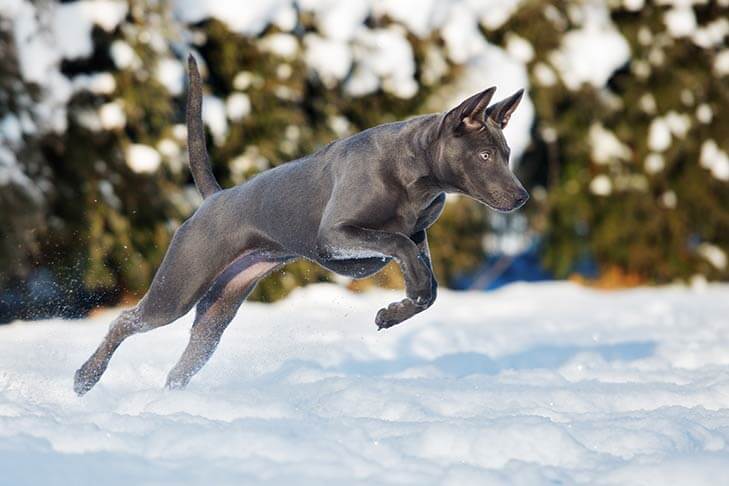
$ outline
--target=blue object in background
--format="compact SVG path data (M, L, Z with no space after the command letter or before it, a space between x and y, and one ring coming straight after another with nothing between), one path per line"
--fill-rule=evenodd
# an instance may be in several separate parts
M555 276L542 265L540 256L541 244L540 240L536 240L524 251L515 255L501 254L490 255L474 272L456 277L450 283L452 288L459 290L483 290L487 291L496 289L514 282L534 282L554 280ZM576 263L570 273L575 273L589 279L599 278L599 269L594 259L589 253L585 252Z
M474 272L456 277L450 283L452 288L460 290L493 290L514 282L533 282L554 280L555 276L542 265L540 255L541 244L538 240L530 244L526 250L515 255L499 254L489 256ZM585 253L577 262L571 272L576 273L590 279L596 278L600 275L597 264L589 254Z
M554 276L542 266L537 244L532 244L524 252L514 255L492 255L486 258L483 264L473 273L456 277L451 284L453 288L461 290L471 289L486 290L492 290L517 281L532 282L553 280Z

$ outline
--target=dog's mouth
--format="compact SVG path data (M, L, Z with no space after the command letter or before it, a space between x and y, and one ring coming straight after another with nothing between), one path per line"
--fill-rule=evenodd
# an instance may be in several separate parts
M508 213L516 210L522 207L526 203L529 198L528 194L526 194L517 198L513 201L508 201L502 198L496 198L489 201L484 198L475 198L481 203L493 210L502 213Z

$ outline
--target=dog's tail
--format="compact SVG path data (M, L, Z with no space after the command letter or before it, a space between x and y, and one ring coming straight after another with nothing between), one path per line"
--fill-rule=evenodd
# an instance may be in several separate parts
M188 58L189 79L186 118L187 124L188 150L190 167L195 184L204 199L221 190L221 188L213 174L206 147L204 127L202 117L202 86L197 64L191 53Z

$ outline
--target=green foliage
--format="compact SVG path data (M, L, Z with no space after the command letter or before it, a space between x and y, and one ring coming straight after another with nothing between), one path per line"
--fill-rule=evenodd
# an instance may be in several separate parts
M147 287L176 227L190 215L200 200L192 188L185 152L184 93L172 94L156 73L161 59L182 61L190 44L200 56L208 100L250 102L250 113L228 118L226 136L207 135L214 172L224 187L240 184L261 171L311 153L331 141L381 123L428 112L441 89L456 80L463 68L447 60L445 42L437 32L423 38L407 34L416 62L417 95L404 100L382 90L360 97L349 97L341 83L330 85L317 78L304 61L304 36L317 30L311 13L299 12L297 29L285 33L271 25L257 37L235 34L223 23L212 18L178 33L168 3L129 0L129 14L114 31L93 30L94 53L89 58L63 62L63 72L69 77L111 73L115 82L112 92L77 91L68 104L68 128L64 133L24 134L22 147L11 149L23 172L45 190L32 194L18 186L0 187L0 267L0 286L38 266L52 268L60 277L81 279L87 289L142 294ZM552 2L523 1L504 26L481 32L490 43L506 48L515 36L527 41L535 53L526 64L530 79L529 94L537 113L532 142L518 168L535 196L526 209L533 233L543 236L543 262L559 276L568 276L583 258L594 258L602 270L615 270L657 283L700 274L712 279L728 279L729 267L712 264L703 252L711 246L729 254L729 194L726 181L714 177L699 161L707 140L729 153L728 80L712 70L722 46L700 47L688 37L674 37L666 31L664 16L669 7L650 4L638 12L626 11L620 2L609 2L612 21L631 46L631 63L614 73L606 87L583 86L571 90L561 80L552 58L568 31L580 27L578 12L584 2L564 0ZM482 240L489 230L487 210L466 198L450 198L442 217L430 231L434 265L442 284L476 266L484 258ZM0 117L23 114L39 97L38 88L21 80L9 25L0 21ZM331 276L319 267L301 260L273 274L258 286L253 298L271 302L303 283L329 280ZM686 134L672 133L669 147L656 152L648 143L652 123L669 117L689 120ZM161 164L157 170L136 172L130 168L127 153L131 144L143 144L161 153ZM614 136L628 152L597 161L592 137L601 130ZM92 120L110 102L120 103L126 121L122 126L101 128ZM726 8L711 2L693 6L700 28L727 16ZM288 35L298 48L292 55L276 55L266 44L276 34ZM137 61L119 67L110 53L115 42L130 46ZM434 52L447 61L444 72L437 80L427 78L428 59ZM391 286L398 282L397 270L390 266L384 277L368 282ZM387 18L367 18L368 27L384 28L395 22ZM594 190L595 180L609 183L609 192ZM545 69L554 73L554 83L542 82ZM648 168L658 155L662 168Z
M40 252L39 242L45 230L46 204L44 194L32 183L45 181L47 175L38 152L38 139L19 132L20 141L0 137L0 288L13 278L24 277L37 259ZM10 22L3 18L0 11L0 55L4 61L0 65L0 118L4 132L6 123L12 124L14 130L19 130L23 119L33 124L30 108L38 96L38 88L34 84L24 82L20 73L16 48L10 28Z
M727 103L726 79L718 78L712 71L715 51L700 48L687 38L673 38L666 30L663 21L664 8L648 6L640 12L613 11L613 20L631 45L632 57L630 66L616 73L609 84L610 95L583 90L563 98L564 90L536 90L534 95L539 113L548 113L545 105L562 107L555 116L547 118L556 129L560 177L549 188L549 226L546 232L545 261L559 275L567 275L578 258L591 254L603 269L614 267L648 281L665 282L698 274L713 278L727 279L729 269L712 266L696 251L704 241L729 252L729 194L727 182L714 177L699 163L702 143L714 139L726 152L729 119L720 106ZM589 129L598 122L611 131L631 151L629 158L600 163L590 154ZM671 145L664 152L652 150L648 144L650 128L656 117L684 117L689 127L686 134L673 133ZM613 189L609 195L595 195L590 190L590 183L601 174L609 178ZM702 9L700 16L704 23L719 19L721 9L714 5ZM710 123L703 122L694 114L701 105L709 107L714 116ZM653 154L665 162L663 169L651 170L645 162Z

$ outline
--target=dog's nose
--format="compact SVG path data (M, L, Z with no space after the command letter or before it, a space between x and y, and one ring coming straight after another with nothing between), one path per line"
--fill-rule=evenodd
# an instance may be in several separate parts
M523 191L516 199L516 207L520 207L527 202L530 196L529 195L526 191Z

